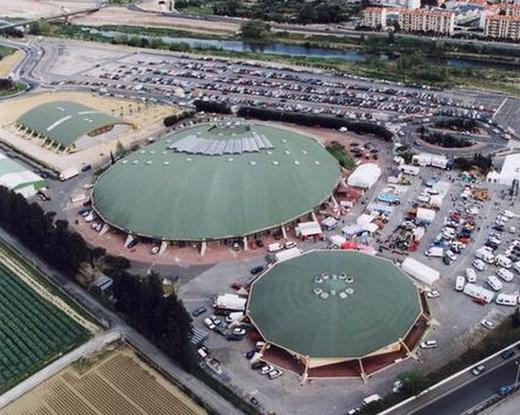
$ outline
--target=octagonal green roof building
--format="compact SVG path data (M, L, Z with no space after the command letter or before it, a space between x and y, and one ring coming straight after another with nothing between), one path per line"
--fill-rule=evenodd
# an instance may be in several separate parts
M329 251L316 250L277 264L260 276L251 286L247 308L247 315L267 343L285 352L294 359L298 359L309 369L338 365L353 360L362 363L367 358L383 360L385 355L399 356L403 348L406 354L414 347L405 345L406 339L424 313L419 291L410 278L389 261L358 252L337 250Z
M206 241L246 236L287 224L312 211L331 196L341 177L339 164L316 139L293 131L262 124L248 123L241 119L213 124L204 124L175 132L119 161L100 176L93 190L92 198L94 210L109 224L129 234L165 241Z

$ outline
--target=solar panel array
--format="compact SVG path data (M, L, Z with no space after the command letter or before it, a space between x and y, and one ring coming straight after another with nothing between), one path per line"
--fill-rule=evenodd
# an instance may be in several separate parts
M194 154L212 155L235 154L257 152L263 149L270 149L274 148L268 138L264 135L253 132L251 136L239 138L217 139L212 139L202 138L196 135L189 135L176 142L167 148L180 152Z

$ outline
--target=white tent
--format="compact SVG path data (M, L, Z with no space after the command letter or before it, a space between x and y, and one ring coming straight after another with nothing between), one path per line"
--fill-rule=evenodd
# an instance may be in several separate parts
M440 277L440 273L436 270L412 258L406 258L402 264L402 270L421 282L430 285L437 281Z
M306 237L308 237L322 234L322 230L320 224L314 221L309 221L311 222L303 222L296 225L295 230L297 236Z
M362 227L367 224L371 223L374 219L374 217L370 215L366 214L361 214L356 220L356 224Z
M348 240L346 238L340 235L330 235L328 238L329 242L333 245L339 248Z
M422 208L418 208L417 210L417 214L416 215L418 220L429 223L432 223L435 217L436 212L434 210Z
M352 224L354 225L348 225L344 226L341 230L342 235L346 236L347 237L351 237L362 231L362 227L357 224Z
M297 256L301 255L301 251L298 247L294 247L286 250L283 250L275 254L276 262L280 262L297 257Z
M362 225L363 231L366 231L372 234L378 231L379 229L378 225L377 225L374 223L366 223Z
M246 307L247 298L239 296L235 294L225 294L217 297L215 301L214 306L217 308L229 310L244 311Z
M371 163L367 163L361 165L355 169L353 173L348 177L347 182L349 186L357 187L365 189L372 187L377 181L381 175L381 170L379 166L375 164Z

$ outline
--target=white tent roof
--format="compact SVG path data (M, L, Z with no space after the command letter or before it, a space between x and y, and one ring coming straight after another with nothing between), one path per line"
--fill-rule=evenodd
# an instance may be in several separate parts
M377 181L381 175L381 171L380 167L376 164L370 163L366 163L357 167L352 174L348 177L347 181L348 185L362 188L367 189L374 185Z
M500 184L507 185L511 185L513 179L518 178L520 179L520 154L512 154L506 156L500 173Z
M412 258L406 258L402 264L402 270L406 272L413 277L422 282L426 284L430 285L439 279L440 273L436 270Z
M296 233L304 237L316 235L323 233L320 224L314 221L309 221L311 222L303 222L296 225Z
M356 224L360 226L364 226L366 224L371 223L374 219L374 217L370 215L366 214L361 214L356 220Z
M364 223L362 227L364 231L366 231L370 233L372 233L376 232L379 228L375 223Z
M334 246L340 247L347 241L346 238L340 235L330 235L328 238L331 244L336 245Z
M343 235L349 236L354 235L361 231L363 229L357 224L353 224L351 225L347 225L343 227L341 231Z
M222 308L232 310L236 310L245 311L247 299L239 296L235 294L225 294L217 297L214 305L218 308Z

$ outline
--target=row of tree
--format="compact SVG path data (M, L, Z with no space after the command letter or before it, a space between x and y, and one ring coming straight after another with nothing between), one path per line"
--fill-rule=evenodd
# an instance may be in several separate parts
M0 191L0 226L17 238L43 260L59 270L71 276L75 276L81 263L92 260L92 253L81 236L69 229L68 222L64 220L56 220L54 212L46 212L36 203L30 203L21 195L1 186Z
M195 114L193 110L184 110L186 111L179 112L168 116L164 118L163 123L165 127L170 127L177 123L178 122L191 117Z
M479 153L475 153L472 157L460 157L454 159L454 167L460 170L472 170L473 168L477 168L484 174L488 173L493 167L492 156L490 155L483 155Z
M108 274L113 278L114 283L112 288L116 310L124 315L127 322L131 325L166 354L189 371L194 366L196 359L190 342L192 334L192 321L190 316L186 311L181 301L174 292L166 296L163 291L161 278L158 274L153 273L145 277L135 276L122 269L116 269Z
M433 145L434 145L446 148L463 148L472 146L473 142L463 137L458 137L451 134L445 134L438 132L432 132L430 131L422 136L423 140Z
M371 134L386 141L391 141L393 137L393 133L384 126L373 122L365 121L356 121L338 117L318 114L299 113L283 111L272 109L249 107L241 107L237 113L238 117L255 118L262 120L268 120L293 123L298 125L311 126L316 126L335 129L346 128L350 131L360 134Z
M220 114L231 114L231 109L227 103L219 101L213 101L203 100L199 99L194 101L194 105L196 108L197 112L219 113Z
M439 120L434 123L434 127L439 128L448 129L458 131L465 131L476 132L479 128L479 124L476 120L468 118L461 118L451 118Z

